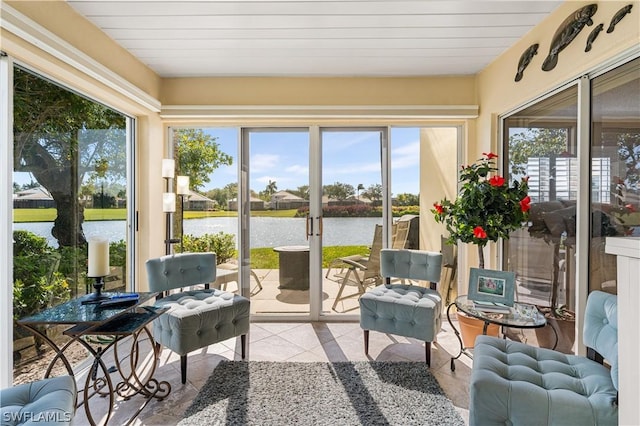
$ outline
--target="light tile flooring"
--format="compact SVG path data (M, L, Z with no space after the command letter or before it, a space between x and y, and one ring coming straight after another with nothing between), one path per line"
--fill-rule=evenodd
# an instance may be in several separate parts
M325 361L362 361L373 360L396 361L424 361L424 346L420 341L371 331L369 357L363 353L363 334L357 322L271 323L252 323L249 334L248 359L252 361L291 361L302 362ZM151 401L132 424L141 425L172 425L177 423L220 360L240 360L240 338L235 338L189 354L187 384L180 383L180 358L166 349L162 351L155 377L170 382L172 389L170 395L163 401ZM446 393L466 421L468 417L468 388L471 360L463 355L456 363L456 371L450 371L450 357L458 353L458 341L445 319L438 341L432 345L431 370ZM114 415L108 424L121 425L141 405L141 397L135 397L127 401L117 401L114 408ZM74 419L75 426L88 423L81 408ZM92 411L98 413L106 408L106 399L99 398ZM102 418L97 414L96 419Z

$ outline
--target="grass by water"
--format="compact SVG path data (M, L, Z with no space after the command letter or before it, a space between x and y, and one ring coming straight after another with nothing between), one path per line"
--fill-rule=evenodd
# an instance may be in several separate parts
M329 267L330 262L338 258L354 255L366 255L369 251L368 246L333 246L329 247L323 247L322 260L322 267L325 268ZM279 269L279 260L278 253L273 250L273 248L268 247L266 248L255 248L251 249L251 267L255 269Z
M53 222L57 215L56 208L37 208L33 209L13 209L13 221L16 223L29 222ZM84 213L85 221L122 220L126 220L126 209L101 209L85 208ZM237 217L237 211L185 211L185 220L212 217ZM252 217L283 217L287 218L294 217L297 211L295 208L288 210L257 210L251 212Z

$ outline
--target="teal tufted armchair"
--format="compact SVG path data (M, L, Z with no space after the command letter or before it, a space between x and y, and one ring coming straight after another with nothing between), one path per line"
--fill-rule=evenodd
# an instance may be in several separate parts
M568 355L551 350L488 336L480 336L476 339L470 385L470 403L469 410L471 426L510 425L582 425L617 425L618 413L617 397L618 393L618 371L617 296L599 291L592 291L587 301L583 334L584 342L588 348L587 357ZM603 366L603 358L611 367Z
M395 249L382 249L380 253L380 262L381 274L385 279L386 283L374 288L362 295L359 301L360 309L360 325L364 332L364 353L368 355L369 332L372 330L417 339L425 342L425 361L428 366L431 361L431 345L441 328L442 298L435 288L441 277L442 254L417 250ZM430 283L430 288L417 285L391 284L391 278L426 281Z
M241 337L241 357L245 358L246 338L250 324L250 302L247 298L228 292L209 288L209 284L216 280L216 259L214 253L183 253L147 260L146 265L150 291L168 293L156 301L155 306L170 309L154 321L153 335L158 345L163 345L180 355L182 384L186 383L187 353L237 336ZM204 284L204 288L186 289L200 284Z

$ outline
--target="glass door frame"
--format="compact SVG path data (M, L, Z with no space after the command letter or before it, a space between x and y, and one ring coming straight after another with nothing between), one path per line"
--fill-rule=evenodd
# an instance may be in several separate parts
M321 136L323 131L340 131L344 132L375 131L381 133L381 167L383 194L382 202L384 231L383 236L383 247L387 247L390 237L392 219L391 215L390 168L391 163L389 142L390 126L328 126L310 125L306 126L240 127L238 134L238 222L239 238L238 257L240 265L240 294L250 298L250 155L249 136L251 132L272 132L305 131L309 132L309 189L315 189L310 196L309 214L314 223L310 227L309 243L310 251L310 269L309 314L305 315L301 314L264 316L270 320L278 321L283 320L291 321L300 320L306 321L333 320L345 321L359 318L358 314L342 315L322 314L322 237L321 233L322 209L322 143Z
M314 173L310 178L310 182L316 183L318 188L322 188L322 154L323 150L322 137L323 132L380 132L381 185L383 190L382 199L382 220L383 224L382 247L388 247L391 240L392 219L391 208L391 188L390 175L391 159L389 142L390 126L316 126L310 129L312 135L311 140L317 139L315 147L310 149L310 164L316 165L318 170L309 168ZM359 313L349 314L337 314L330 312L322 313L322 285L323 281L322 260L322 236L311 236L310 242L316 250L316 258L311 266L311 279L316 278L320 284L310 288L315 289L310 293L311 321L317 321L321 320L326 321L334 320L339 321L356 320L360 317ZM313 217L322 217L322 191L317 191L311 198L310 213ZM314 153L317 160L312 161Z
M238 201L237 205L238 229L238 260L240 268L239 275L240 294L245 297L250 298L251 288L250 276L251 272L250 243L251 218L250 187L250 152L249 137L251 133L286 132L310 132L310 126L267 126L263 127L250 126L246 127L239 127L238 138ZM290 321L307 321L311 315L304 314L262 315L254 314L252 321L256 316L275 321L285 320ZM309 148L311 151L311 135L309 135ZM312 292L310 283L310 299ZM310 266L314 263L310 260Z

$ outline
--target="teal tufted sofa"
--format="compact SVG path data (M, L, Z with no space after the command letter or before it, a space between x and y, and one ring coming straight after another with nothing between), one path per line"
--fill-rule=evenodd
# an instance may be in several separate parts
M155 306L170 308L167 312L154 321L153 332L156 342L176 352L181 357L181 382L186 384L187 353L237 336L241 336L241 353L244 360L246 352L246 337L250 324L250 303L247 298L228 292L209 288L209 284L216 280L216 259L214 253L183 253L147 260L146 265L150 291L170 293L156 301ZM204 289L181 290L185 287L190 287L204 283ZM173 294L169 291L179 289Z
M563 354L555 351L488 336L478 336L475 344L470 386L470 403L469 410L471 426L511 425L572 425L617 425L618 412L617 399L618 386L617 325L617 296L595 290L589 296L586 309L583 336L588 349L588 358L580 356ZM610 369L601 364L603 357L611 365Z
M4 426L32 425L41 425L58 426L69 425L75 413L77 390L74 376L68 376L53 377L0 390L0 424Z
M431 355L431 343L435 338L441 327L442 299L435 287L441 276L442 255L439 253L415 250L395 249L382 249L380 253L381 273L387 283L376 287L362 295L359 301L360 307L360 325L364 332L365 355L368 353L369 330L419 339L425 342L425 356L427 365L430 365ZM430 282L431 288L414 285L390 284L391 277L401 279L420 280Z

